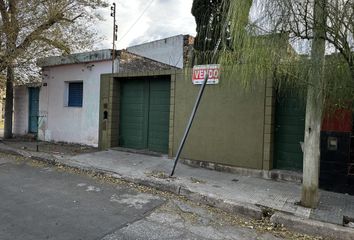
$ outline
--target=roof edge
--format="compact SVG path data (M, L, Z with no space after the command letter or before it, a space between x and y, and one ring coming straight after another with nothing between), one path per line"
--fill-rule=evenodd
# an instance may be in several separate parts
M112 49L102 49L104 50L99 50L87 52L77 53L68 55L56 56L52 56L44 58L39 59L37 62L37 66L42 67L49 67L63 65L75 64L93 62L112 60ZM116 57L118 57L120 51L116 50Z

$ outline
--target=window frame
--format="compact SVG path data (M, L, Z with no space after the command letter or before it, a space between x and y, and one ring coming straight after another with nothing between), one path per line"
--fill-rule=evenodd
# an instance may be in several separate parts
M66 88L65 95L65 107L76 108L82 108L84 104L84 84L82 80L79 80L75 81L69 81L65 82L65 90ZM81 105L72 105L72 103L70 101L70 85L73 84L81 84L82 86L81 101Z

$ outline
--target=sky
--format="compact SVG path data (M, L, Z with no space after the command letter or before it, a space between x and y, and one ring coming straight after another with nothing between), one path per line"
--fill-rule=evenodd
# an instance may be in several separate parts
M181 34L189 34L195 36L196 34L196 26L194 18L191 12L191 8L193 0L110 0L111 3L115 2L117 5L118 41L116 43L116 48L121 49L138 44ZM110 7L99 11L105 17L105 21L100 22L96 25L98 32L106 39L95 45L98 49L112 48L113 23L113 19L110 15Z

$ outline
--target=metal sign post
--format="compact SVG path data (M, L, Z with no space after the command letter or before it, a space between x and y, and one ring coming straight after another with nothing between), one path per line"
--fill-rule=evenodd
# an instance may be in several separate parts
M201 85L199 93L196 101L191 115L186 129L182 139L176 155L174 164L173 169L170 175L172 177L174 174L176 166L183 148L188 135L190 130L197 111L200 104L201 99L208 81L208 74L205 74L205 76L203 84Z
M176 155L174 165L172 171L170 175L171 177L174 175L175 169L184 146L185 142L187 138L191 127L198 108L200 104L201 99L208 81L209 75L210 74L205 74L205 76L203 84L202 84L196 101L190 118L186 129L184 135L182 139ZM222 40L222 37L225 33L230 20L226 19L220 36L217 42L213 51L213 54L211 58L211 63L214 63L216 59L217 53Z
M38 114L36 118L37 122L37 126L36 141L36 152L39 152L39 138L38 134L39 130L38 127L39 129L39 117L40 117Z
M37 122L37 126L36 141L36 152L39 152L39 129L40 123L39 125L39 120L44 118L46 116L42 116L38 115L36 116Z
M184 145L189 133L191 127L195 116L197 111L206 86L208 82L209 75L207 72L204 76L204 81L200 88L200 90L195 103L193 110L191 115L186 129L182 139L176 155L174 165L171 173L170 176L171 177L173 176L181 153L183 149ZM215 59L217 55L217 52L219 48L221 41L221 37L220 37L217 42L212 55L211 62L215 62ZM226 30L227 24L227 20L224 25L223 30L224 31Z

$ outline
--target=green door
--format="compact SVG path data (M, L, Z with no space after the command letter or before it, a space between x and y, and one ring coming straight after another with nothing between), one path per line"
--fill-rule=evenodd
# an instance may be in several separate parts
M303 98L300 97L293 93L288 92L282 95L278 95L276 103L275 126L275 143L274 150L275 156L274 167L278 169L291 170L297 170L302 171L303 165L303 155L300 143L304 141L305 115L305 104Z
M121 147L137 149L145 149L150 151L167 153L168 149L169 124L170 102L170 81L166 78L154 78L148 79L135 78L129 79L121 80L120 109L120 134L119 139Z
M167 153L168 149L169 128L170 100L170 81L166 81L166 79L154 79L150 81L149 102L149 115L148 138L148 149L152 151L161 152Z
M37 133L38 131L39 110L39 88L30 87L32 88L28 88L29 92L29 133Z
M147 145L147 132L146 132L148 123L147 121L148 113L147 115L148 107L148 86L146 81L142 81L137 79L130 79L121 81L120 104L120 131L119 129L120 136L119 138L120 146L128 148L141 149L145 149Z

